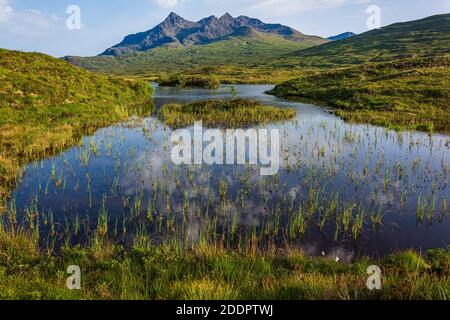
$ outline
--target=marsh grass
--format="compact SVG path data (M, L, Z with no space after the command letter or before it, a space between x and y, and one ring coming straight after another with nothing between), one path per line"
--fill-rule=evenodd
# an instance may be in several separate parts
M137 81L129 81L114 77L97 75L74 67L66 62L42 54L11 51L0 49L0 200L0 213L6 207L4 202L14 184L21 166L35 159L58 153L77 143L83 135L92 133L97 129L127 118L133 113L150 111L152 90L148 83Z
M450 132L450 115L448 106L450 81L449 74L450 60L449 56L430 58L420 58L384 63L369 63L355 67L319 72L286 82L277 86L271 93L280 96L294 98L306 98L322 102L337 109L337 115L348 121L367 123L398 129L410 129L431 132Z
M450 252L444 249L428 251L424 256L412 251L408 251L390 255L380 260L361 259L350 263L342 263L326 258L307 257L300 251L290 249L280 250L268 247L263 251L248 251L236 252L225 250L219 246L203 245L184 251L175 250L173 246L153 245L143 232L135 235L133 248L126 249L97 234L87 247L64 248L58 256L40 254L31 237L22 231L11 233L0 230L0 298L5 299L153 299L180 299L184 300L207 299L256 299L260 300L271 299L335 299L339 300L384 299L449 299ZM81 291L71 291L66 288L65 271L68 265L80 265L83 274ZM383 273L383 288L379 291L371 291L366 288L367 267L374 264L381 266Z
M179 128L193 125L197 121L202 121L203 125L210 126L216 125L220 126L233 127L244 125L260 124L292 119L296 116L296 110L288 108L282 108L262 105L254 101L243 99L235 99L231 100L214 100L195 102L183 105L177 104L172 104L163 106L160 112L160 116L166 125L173 128Z
M194 88L213 89L218 89L220 86L220 81L216 77L210 76L189 76L181 74L173 74L173 75L162 77L157 81L160 86L167 87Z
M441 249L423 257L414 252L401 253L378 260L359 257L345 264L323 258L307 257L300 251L305 239L315 233L330 241L334 229L336 241L352 241L359 249L360 239L371 235L366 222L382 230L383 210L395 207L402 198L406 206L399 214L415 209L418 192L424 194L417 209L431 223L436 214L447 215L447 192L438 188L447 182L445 160L439 156L440 168L428 172L426 160L416 161L410 157L403 163L389 161L378 142L386 140L394 145L409 142L409 153L424 149L436 140L419 134L402 135L383 129L373 130L374 136L350 126L342 130L327 120L320 123L296 120L292 125L305 127L305 133L295 137L296 150L283 149L283 157L287 164L286 171L272 177L255 179L256 168L235 166L216 174L204 167L174 167L168 162L158 165L142 155L167 154L170 149L170 129L156 119L142 121L134 117L120 125L103 130L66 154L47 161L34 161L27 169L29 174L17 182L27 193L8 202L6 213L0 220L3 232L0 243L0 297L12 298L189 299L199 298L262 299L374 299L378 298L411 299L448 299L448 251ZM242 119L250 119L245 108L233 106L234 100L210 105L187 106L186 121L208 119L215 120L231 110ZM384 291L375 293L367 291L365 285L365 266L378 263L387 273ZM68 292L65 288L65 269L72 264L81 265L86 282L81 293ZM78 203L88 209L78 212L66 212L59 202L45 203L66 196L71 190L81 193ZM446 153L448 146L441 142L432 147L433 153ZM110 168L94 169L97 162L110 163ZM363 151L366 163L362 169L357 162ZM143 135L143 140L126 133L130 131ZM408 190L408 197L401 193L401 186ZM340 187L332 184L337 180L341 181ZM249 115L258 119L257 111ZM18 254L23 245L25 255ZM327 139L320 139L324 133Z

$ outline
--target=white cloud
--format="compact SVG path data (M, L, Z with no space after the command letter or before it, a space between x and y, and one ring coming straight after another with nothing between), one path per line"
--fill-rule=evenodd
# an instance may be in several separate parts
M9 5L9 1L7 0L0 0L0 23L6 22L9 18L13 11L11 7Z
M0 28L4 28L11 33L18 35L25 36L29 36L33 37L42 35L42 31L48 29L50 26L50 24L42 12L32 9L16 11L11 7L9 0L0 0Z
M153 0L154 4L155 3L162 8L167 9L176 7L178 4L178 0Z

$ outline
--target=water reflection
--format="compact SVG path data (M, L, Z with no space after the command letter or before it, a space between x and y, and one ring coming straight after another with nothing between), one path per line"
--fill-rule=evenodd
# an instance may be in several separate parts
M338 256L345 261L359 254L378 255L406 248L426 249L447 246L450 242L449 201L450 149L448 136L409 132L400 133L373 126L348 124L323 109L313 105L286 101L263 93L272 86L236 85L239 97L256 99L265 104L297 108L299 115L292 121L261 126L261 128L279 128L282 134L282 160L280 174L272 177L260 177L258 166L174 166L170 159L171 145L170 140L171 130L154 117L143 119L135 117L124 123L101 130L92 137L84 138L82 144L56 157L33 163L26 168L23 181L14 192L9 207L17 208L19 221L30 228L32 212L36 212L43 246L69 238L70 243L83 242L99 223L107 222L110 237L129 244L137 232L148 234L155 243L176 241L180 246L207 242L221 243L232 248L251 244L300 246L308 254ZM231 85L224 85L217 91L167 88L156 88L155 105L196 100L231 98Z

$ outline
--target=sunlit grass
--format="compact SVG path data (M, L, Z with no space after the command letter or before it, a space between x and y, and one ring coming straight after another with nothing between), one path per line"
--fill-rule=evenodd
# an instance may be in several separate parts
M410 129L431 132L436 131L445 133L450 131L450 113L448 108L450 80L449 64L450 58L447 56L438 58L415 59L386 63L371 63L356 67L315 73L281 84L274 89L272 93L281 96L295 98L306 98L319 101L337 109L337 115L348 121L366 123L398 129Z
M197 121L202 121L204 125L209 126L213 125L232 126L259 124L292 119L296 114L296 110L287 108L281 108L262 105L257 102L243 99L232 99L234 100L212 101L214 100L207 101L195 102L184 105L175 104L162 106L161 116L165 124L173 128L185 127L193 125Z

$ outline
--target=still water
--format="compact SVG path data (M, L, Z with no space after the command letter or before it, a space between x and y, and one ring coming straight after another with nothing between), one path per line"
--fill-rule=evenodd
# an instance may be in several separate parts
M13 193L9 205L10 211L16 211L19 223L38 231L43 247L58 243L83 243L96 232L97 227L111 238L128 245L132 244L137 235L149 237L153 243L166 243L189 246L205 243L220 243L228 247L265 246L296 247L311 255L338 256L345 261L361 255L377 256L409 248L421 250L448 246L450 242L450 197L450 136L436 134L432 136L418 132L397 132L379 127L346 123L325 109L314 105L284 100L264 93L272 86L256 85L235 85L239 97L254 99L264 104L296 108L297 116L294 120L257 127L279 129L281 134L281 166L278 176L261 177L258 166L174 166L171 160L171 131L155 115L144 118L134 117L123 123L100 130L92 136L83 138L80 144L55 157L32 163L26 167L23 179ZM231 86L225 85L218 90L156 88L154 102L157 108L168 103L187 103L194 100L231 99Z

